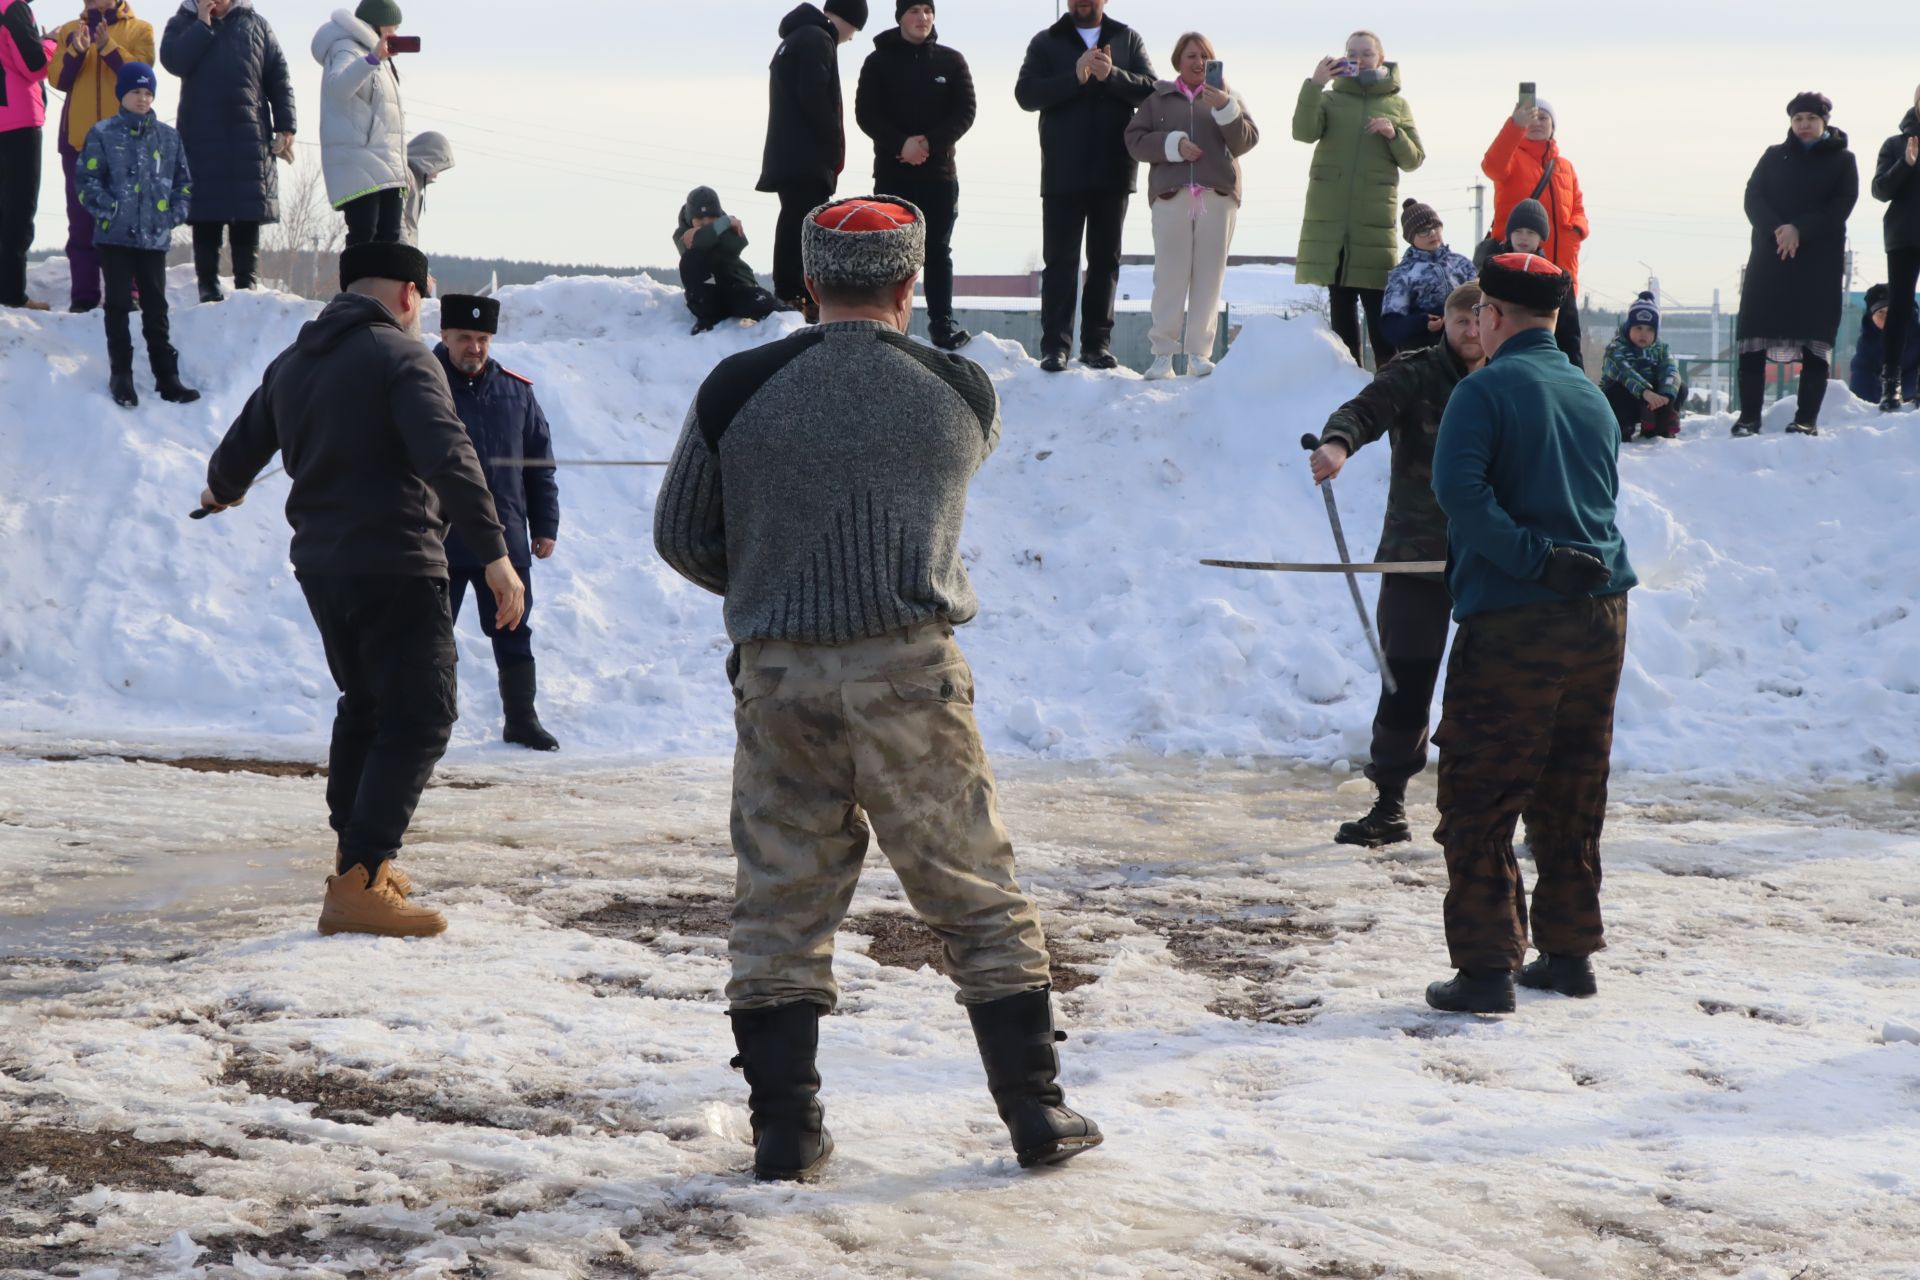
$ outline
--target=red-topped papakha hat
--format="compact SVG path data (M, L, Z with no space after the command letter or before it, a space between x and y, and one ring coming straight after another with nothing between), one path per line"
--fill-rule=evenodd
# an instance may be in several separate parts
M925 261L926 231L922 210L907 200L881 195L838 200L815 209L804 223L802 248L805 276L823 286L856 289L879 288L898 283L921 271Z
M1549 260L1536 254L1512 252L1495 256L1486 262L1480 273L1480 284L1486 296L1539 312L1557 311L1564 303L1572 283L1571 275Z

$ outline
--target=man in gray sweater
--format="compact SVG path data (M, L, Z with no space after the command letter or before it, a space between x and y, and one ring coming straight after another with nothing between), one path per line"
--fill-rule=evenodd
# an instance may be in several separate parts
M1050 964L1034 903L1015 882L1011 842L996 813L994 780L972 712L973 678L953 635L978 609L958 548L969 482L999 441L998 398L986 373L970 361L916 344L905 336L927 237L921 211L907 202L869 196L817 208L802 224L806 280L821 309L820 326L723 361L700 388L660 494L654 532L659 553L679 574L725 598L738 738L731 824L740 877L731 935L730 1018L750 1090L757 1177L793 1180L814 1173L833 1151L818 1099L818 1018L836 1006L832 942L852 899L871 835L876 832L916 911L938 935L976 1035L991 1090L1021 1165L1058 1163L1100 1142L1098 1126L1062 1105L1050 996Z

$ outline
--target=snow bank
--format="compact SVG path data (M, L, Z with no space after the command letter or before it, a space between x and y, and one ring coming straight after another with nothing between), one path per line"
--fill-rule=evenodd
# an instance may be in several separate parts
M1131 751L1285 755L1326 763L1363 756L1378 684L1340 578L1227 573L1198 565L1200 557L1332 559L1331 537L1296 442L1363 381L1320 320L1250 316L1234 352L1210 381L1148 384L1130 375L1043 375L1014 345L983 336L969 350L993 375L1004 399L1005 443L975 484L965 548L984 612L962 635L978 670L983 728L995 750L1088 758ZM0 733L313 753L324 738L334 694L286 555L285 479L264 480L242 510L189 523L209 451L275 354L316 308L293 298L258 293L200 307L185 269L174 273L175 335L203 402L120 412L109 402L99 317L0 312L0 525L8 549L0 570ZM1891 774L1920 759L1920 561L1911 499L1920 475L1920 418L1880 416L1835 385L1823 437L1781 437L1790 404L1771 407L1762 439L1731 441L1724 418L1688 419L1687 439L1626 449L1624 526L1645 585L1635 596L1617 759L1623 767L1752 777ZM650 548L656 471L582 468L563 473L560 552L533 572L546 717L577 755L719 753L731 743L719 603L665 570ZM567 279L505 290L504 362L535 379L563 457L664 458L696 386L715 360L790 330L791 319L690 339L678 291L644 277ZM461 623L465 710L455 749L474 753L497 732L491 661L471 613ZM1356 457L1338 489L1356 555L1370 554L1384 508L1387 456L1383 448Z

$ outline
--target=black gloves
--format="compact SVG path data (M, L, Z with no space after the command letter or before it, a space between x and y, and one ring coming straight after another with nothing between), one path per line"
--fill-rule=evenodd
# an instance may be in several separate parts
M1611 581L1612 571L1605 563L1590 554L1567 547L1555 547L1538 581L1556 592L1569 598L1585 598Z

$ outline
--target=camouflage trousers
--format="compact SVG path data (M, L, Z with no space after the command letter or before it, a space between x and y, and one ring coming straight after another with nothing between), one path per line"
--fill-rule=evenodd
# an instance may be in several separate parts
M1525 957L1530 923L1534 943L1545 953L1583 957L1603 948L1600 841L1604 823L1615 707L1625 648L1628 601L1624 593L1601 598L1542 603L1471 616L1460 624L1449 664L1439 731L1438 826L1434 834L1445 853L1450 883L1444 907L1447 942L1456 969L1518 969ZM1537 874L1530 909L1512 843L1516 821L1525 815Z
M1015 881L1012 843L997 814L994 778L972 713L973 676L948 626L930 625L846 645L828 646L759 641L740 646L735 684L737 736L731 826L738 882L729 945L733 971L726 995L735 1011L808 1000L833 1009L839 994L832 972L833 941L852 900L872 834L876 834L916 913L942 940L948 967L964 1004L983 1003L1049 986L1050 966L1036 907Z

